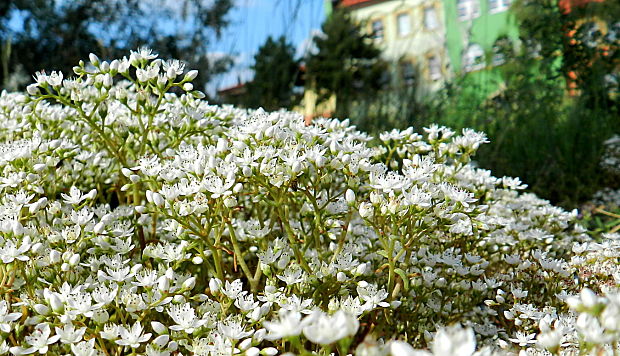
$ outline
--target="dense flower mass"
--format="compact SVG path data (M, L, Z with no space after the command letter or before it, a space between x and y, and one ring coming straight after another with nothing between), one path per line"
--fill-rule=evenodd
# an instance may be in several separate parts
M105 62L94 55L74 68L75 76L40 72L26 94L2 92L0 98L0 266L2 274L0 310L0 354L151 355L330 355L485 355L616 354L620 337L619 234L608 234L593 240L576 219L578 213L564 211L533 195L518 192L526 187L518 178L497 178L469 163L479 146L487 142L485 135L468 129L458 133L442 126L386 132L374 140L345 121L319 119L307 127L299 114L283 111L270 113L209 105L191 83L198 73L185 70L181 62L161 60L144 48L123 59Z

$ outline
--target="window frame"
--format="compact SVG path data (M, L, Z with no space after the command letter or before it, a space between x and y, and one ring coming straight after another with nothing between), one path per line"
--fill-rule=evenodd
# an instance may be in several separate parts
M480 16L481 15L480 6L480 0L457 0L456 3L457 13L457 17L460 22L472 20ZM461 15L461 8L467 9L467 13Z
M412 17L410 11L406 10L402 11L400 11L396 13L395 14L395 18L394 16L396 27L396 33L398 38L405 38L412 35L413 34L412 21ZM399 19L402 16L407 16L408 25L408 29L407 33L402 34L401 31Z
M431 81L438 81L442 79L444 75L443 76L442 64L442 60L441 56L435 53L429 53L426 57L427 62L428 66L428 79ZM435 62L437 67L436 68L437 72L433 74L433 62Z
M431 31L436 30L440 28L440 22L438 14L438 10L435 2L434 4L423 6L422 9L423 25L425 30L427 31ZM435 26L431 28L431 27L428 26L427 19L427 10L432 10L435 20Z
M380 42L384 42L386 37L386 33L385 22L383 18L381 17L374 17L376 18L372 18L369 22L369 29L370 37L371 37L373 41ZM375 23L380 23L381 25L381 37L377 36L377 33L374 26Z

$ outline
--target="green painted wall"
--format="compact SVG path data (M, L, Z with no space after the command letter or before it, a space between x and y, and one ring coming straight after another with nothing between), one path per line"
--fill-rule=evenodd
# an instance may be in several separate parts
M465 75L465 82L474 85L480 94L482 99L497 90L502 80L499 69L491 64L493 48L496 40L501 37L506 36L516 45L518 41L518 25L514 16L509 10L491 14L488 10L488 0L475 0L480 2L480 16L471 20L459 21L457 11L457 0L444 0L444 8L446 31L446 45L450 62L450 69L456 76ZM462 67L462 56L468 45L476 42L482 47L486 54L487 65L485 69L464 73Z

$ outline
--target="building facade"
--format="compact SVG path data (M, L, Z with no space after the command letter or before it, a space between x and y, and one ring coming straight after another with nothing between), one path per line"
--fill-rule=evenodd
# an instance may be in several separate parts
M365 31L372 36L375 43L382 51L382 57L391 65L390 76L392 85L396 87L414 86L421 97L438 90L450 75L448 68L448 59L445 45L446 31L444 9L442 0L349 0L329 1L325 2L328 10L338 8L346 9L354 20L364 27Z

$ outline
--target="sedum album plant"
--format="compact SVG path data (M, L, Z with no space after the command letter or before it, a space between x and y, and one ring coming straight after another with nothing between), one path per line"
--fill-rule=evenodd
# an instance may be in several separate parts
M430 126L419 135L411 129L382 133L376 142L344 121L321 119L306 127L300 115L284 111L269 113L208 105L190 84L197 72L186 71L181 61L162 61L148 49L140 49L124 59L105 62L94 55L74 68L75 77L65 79L61 73L38 73L27 94L3 92L0 98L0 296L0 354L163 355L485 355L616 354L620 337L619 256L618 234L606 234L594 242L576 220L576 212L566 212L532 195L518 192L526 187L516 178L497 178L469 163L479 146L487 142L485 135L468 129L459 134L445 127Z

